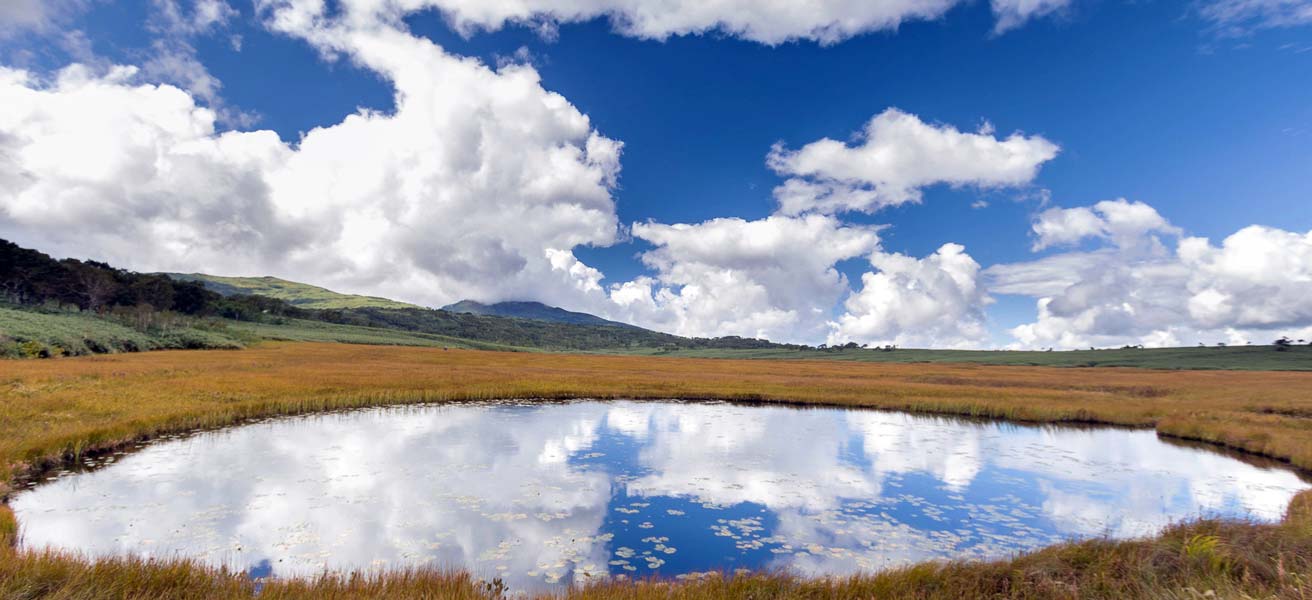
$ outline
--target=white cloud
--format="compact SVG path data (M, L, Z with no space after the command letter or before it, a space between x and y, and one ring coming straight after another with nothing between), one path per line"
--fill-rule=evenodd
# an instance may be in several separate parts
M976 133L962 132L951 126L926 123L916 116L891 107L870 120L854 145L827 138L808 144L797 150L789 150L778 144L769 155L766 163L778 174L792 177L774 191L780 212L787 214L818 212L830 214L848 211L873 212L885 207L920 201L923 187L939 184L992 188L1025 186L1032 182L1042 164L1054 158L1060 150L1058 146L1042 137L1014 133L1004 139L997 139L988 123Z
M803 217L774 216L754 221L732 218L715 219L698 224L637 223L632 226L633 236L657 246L642 256L642 261L657 272L656 278L641 278L611 287L611 298L626 316L639 324L685 335L702 336L741 335L751 337L767 337L776 341L813 341L821 338L833 307L848 289L847 278L835 268L837 262L869 253L878 246L877 227L845 224L828 216L810 215Z
M392 3L350 2L350 9L357 12L415 11L424 8L437 8L456 29L468 35L480 30L495 30L510 25L523 25L553 36L561 24L608 18L618 33L636 38L662 40L670 37L716 33L770 45L802 39L830 45L867 32L896 30L904 22L936 19L961 2L953 0L668 0L661 2L638 0L406 0ZM1000 23L1006 20L1008 29L1018 24L1017 17L1030 18L1051 12L1049 1L1036 6L1016 6L1011 3L993 4ZM301 0L301 4L312 5L319 0Z
M225 25L232 19L240 13L224 0L196 0L192 2L190 12L177 0L151 0L154 10L152 28L178 34L193 35L207 33Z
M186 90L216 112L221 123L248 128L256 119L254 114L229 107L219 94L222 84L199 60L192 42L194 37L212 34L240 14L224 0L151 0L145 25L150 41L147 47L120 49L143 57L139 66L141 75L153 82L173 84ZM61 50L69 61L103 72L114 66L112 61L96 53L91 39L81 30L67 25L75 16L91 4L85 0L58 0L30 3L24 0L0 3L0 37L20 31L31 32L38 45L44 43ZM16 62L21 65L28 62L20 57Z
M1260 29L1306 26L1312 23L1312 0L1210 0L1200 5L1199 14L1205 20L1210 22L1215 31L1223 35L1244 35Z
M1066 10L1071 5L1071 0L991 0L991 7L996 19L994 32L1000 34L1018 27L1033 19L1046 16Z
M70 16L82 10L86 4L86 0L4 0L0 5L0 39L24 31L45 32L53 30L55 26Z
M1179 261L1190 272L1188 313L1200 327L1268 328L1312 326L1312 232L1301 234L1262 226L1248 226L1229 236L1217 248L1204 238L1188 238L1181 242L1178 251Z
M880 252L872 254L871 263L878 271L862 275L862 290L852 293L845 303L846 313L831 325L830 344L841 344L851 341L878 345L893 344L903 346L936 347L973 347L983 343L987 335L983 310L990 301L979 282L980 265L966 253L964 247L956 244L946 244L924 259Z
M1312 235L1256 226L1247 227L1227 237L1218 248L1203 238L1181 238L1172 251L1157 234L1179 235L1179 231L1147 204L1116 199L1085 208L1047 210L1035 220L1036 249L1092 237L1104 240L1105 247L1089 252L1064 252L1026 263L995 265L984 272L989 292L1035 296L1038 318L1011 330L1019 346L1073 348L1127 344L1188 345L1221 341L1267 343L1283 334L1306 338L1312 330Z
M397 90L393 114L363 111L307 133L293 146L267 131L218 133L215 110L176 86L141 84L146 75L132 67L114 67L106 74L74 65L48 85L21 71L6 71L0 87L7 110L0 123L0 179L16 182L0 191L0 235L61 255L91 256L140 270L195 270L231 274L268 274L432 305L459 300L535 299L686 335L738 335L814 343L825 338L836 305L851 289L836 263L871 253L878 247L878 227L849 225L827 215L775 216L755 221L727 218L696 224L636 223L632 235L656 246L641 258L655 275L602 287L602 274L572 253L580 245L612 245L619 235L612 191L617 184L622 144L594 132L588 119L559 95L544 90L533 67L515 62L494 71L477 61L452 55L386 20L362 20L354 13L331 16L313 3L264 4L258 12L273 30L306 40L323 54L345 57L385 77ZM172 10L164 3L161 30L218 27L222 19Z
M151 43L149 57L142 64L142 74L154 81L174 84L186 90L216 112L219 122L239 127L251 127L258 119L256 114L230 107L220 95L222 83L217 77L213 76L197 56L197 52L192 42L193 38L210 34L225 26L240 13L223 0L196 0L187 7L177 0L152 0L152 8L147 27L155 36Z
M1032 230L1036 237L1032 248L1036 251L1053 246L1075 244L1087 238L1095 237L1109 240L1122 249L1132 249L1141 244L1159 244L1157 238L1149 234L1180 235L1180 230L1173 226L1152 207L1142 202L1132 202L1122 199L1102 201L1092 206L1067 209L1057 207L1046 210L1037 215L1032 225Z
M592 273L562 257L578 245L613 243L618 232L611 191L618 177L620 144L593 131L588 119L559 95L544 90L534 69L521 65L494 72L476 61L449 55L431 43L386 26L319 21L305 29L283 29L332 51L348 55L387 78L397 88L396 111L389 115L363 111L306 134L293 149L270 131L216 133L214 111L197 105L192 95L172 86L138 84L138 71L123 66L101 77L74 65L47 86L25 72L6 70L0 78L0 157L0 180L19 182L0 189L0 232L11 240L62 255L92 256L141 270L199 270L232 274L274 274L355 292L380 294L432 305L469 297L486 300L533 297L558 304L577 305Z
M100 77L78 64L62 70L51 85L42 85L26 72L0 69L0 103L7 108L0 117L0 154L10 159L0 164L1 178L15 183L0 189L0 229L7 238L62 255L90 256L147 268L183 266L189 257L210 268L231 268L254 256L279 256L304 232L280 218L269 197L263 171L284 159L289 150L270 132L215 134L213 111L197 106L188 94L171 86L134 85L135 67L117 67Z
M1102 235L1104 222L1090 207L1078 207L1073 209L1052 208L1037 215L1032 225L1032 230L1037 237L1031 249L1037 251L1052 245L1071 245L1085 239Z
M1148 204L1120 200L1042 212L1034 220L1035 250L1096 240L1101 247L984 269L954 243L923 259L881 251L877 226L851 225L827 214L917 201L924 187L939 184L988 188L1026 186L1059 148L1040 136L997 137L989 124L971 134L891 109L873 118L858 143L821 140L792 151L776 147L768 164L789 179L776 190L781 213L755 221L727 217L694 224L634 223L632 236L655 246L641 257L653 274L605 286L602 273L573 254L578 246L613 244L620 236L612 191L617 188L622 144L594 130L589 120L563 97L544 89L535 68L518 60L493 69L409 34L397 20L411 5L392 2L383 12L353 8L331 15L315 1L262 2L258 12L273 30L305 40L324 55L344 57L382 76L396 88L394 113L362 110L339 123L314 129L291 145L270 131L219 131L216 103L204 103L203 65L189 91L149 81L185 79L185 59L169 78L162 67L70 66L48 81L23 71L0 68L0 72L0 236L59 255L99 258L141 270L200 270L228 274L272 274L341 289L436 305L456 300L535 299L685 335L768 337L777 341L865 342L944 346L983 344L988 293L1034 296L1039 318L1012 331L1020 345L1077 347L1137 342L1160 344L1312 334L1312 242L1308 235L1260 227L1243 229L1219 244L1186 237ZM161 0L160 31L214 31L233 16L222 2L203 2L187 12ZM873 267L855 293L838 264L868 255Z
M39 27L44 25L47 19L46 7L42 0L11 0L0 4L0 23L4 24L5 29L15 29L23 27Z

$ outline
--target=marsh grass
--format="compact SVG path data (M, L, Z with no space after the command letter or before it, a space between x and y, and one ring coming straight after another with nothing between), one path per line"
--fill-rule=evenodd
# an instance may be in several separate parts
M10 549L17 545L18 538L18 526L16 518L11 508L6 504L0 504L0 550Z
M489 352L276 342L240 352L196 351L103 356L51 361L0 361L0 480L8 483L85 455L117 449L155 436L234 424L244 419L374 405L473 399L678 398L865 407L1035 422L1095 423L1156 428L1161 434L1219 444L1312 468L1311 373L1204 372L793 361L747 361ZM609 583L569 591L576 598L1050 598L1197 597L1310 598L1312 589L1312 493L1297 496L1284 523L1269 525L1206 520L1173 527L1155 539L1125 542L1098 540L1061 545L1006 561L983 563L929 563L868 576L836 579L800 579L778 573L679 582ZM10 511L0 509L0 573L0 598L250 598L256 586L242 577L183 561L150 561L128 558L91 561L65 554L19 551L9 548L18 530ZM418 570L264 582L259 598L477 598L497 594L464 574Z
M717 574L681 581L651 579L634 582L610 581L538 597L586 600L706 600L723 598L766 599L782 598L833 599L910 598L927 600L1160 598L1165 599L1242 598L1306 599L1312 595L1312 521L1305 512L1288 516L1282 523L1265 525L1228 521L1202 521L1171 527L1154 539L1127 541L1094 540L1058 545L1007 560L988 562L931 562L869 575L809 579L781 573ZM0 596L7 599L192 598L287 600L353 598L432 598L477 599L503 597L500 589L461 572L415 569L365 573L324 574L317 577L254 582L241 575L183 560L158 561L127 557L89 561L68 554L0 549ZM1305 493L1295 505L1311 505L1312 495Z

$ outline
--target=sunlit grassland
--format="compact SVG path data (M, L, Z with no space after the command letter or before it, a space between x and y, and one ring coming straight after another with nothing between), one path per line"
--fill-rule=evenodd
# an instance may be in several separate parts
M40 361L0 361L0 479L11 484L26 473L84 454L116 448L156 435L231 424L245 418L391 403L497 398L701 398L868 407L1041 422L1090 422L1153 428L1163 434L1210 442L1272 457L1312 470L1312 373L1060 368L814 361L698 359L496 352L306 343L266 343L244 351L173 351ZM1127 542L1091 541L1058 546L1007 561L984 563L936 563L854 578L811 580L767 574L692 582L602 586L572 591L572 596L594 598L810 597L1035 598L1201 597L1208 589L1225 597L1312 597L1312 494L1296 498L1289 518L1278 526L1206 521L1178 526L1155 539ZM130 559L87 561L69 556L2 549L0 553L0 598L252 597L252 582L183 561L151 562ZM464 574L419 571L271 582L262 589L259 598L360 597L476 597L486 592ZM13 515L0 506L0 540L14 537Z
M185 281L201 281L210 289L225 295L236 294L258 295L287 301L291 304L305 308L334 309L367 307L390 308L417 308L415 305L378 297L338 293L319 287L272 277L230 277L201 274L184 274L174 273L168 275L174 279Z

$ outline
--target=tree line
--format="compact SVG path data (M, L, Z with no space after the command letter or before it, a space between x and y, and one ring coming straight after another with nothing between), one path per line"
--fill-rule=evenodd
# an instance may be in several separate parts
M23 248L7 240L0 240L0 299L10 304L74 306L81 310L104 314L118 307L141 307L162 312L173 312L195 316L214 316L237 320L258 320L269 315L309 319L309 312L277 299L250 295L224 296L207 289L200 283L175 280L165 275L138 273L93 260L55 259L39 251Z

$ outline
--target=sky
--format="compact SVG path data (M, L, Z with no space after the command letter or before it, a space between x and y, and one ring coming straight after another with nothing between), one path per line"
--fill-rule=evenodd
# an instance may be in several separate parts
M762 337L784 342L967 348L1062 348L1267 343L1278 337L1312 338L1312 0L1203 0L1196 2L1094 2L1090 0L254 0L0 0L0 237L61 257L92 258L136 270L272 276L437 307L460 300L534 300L683 335Z

